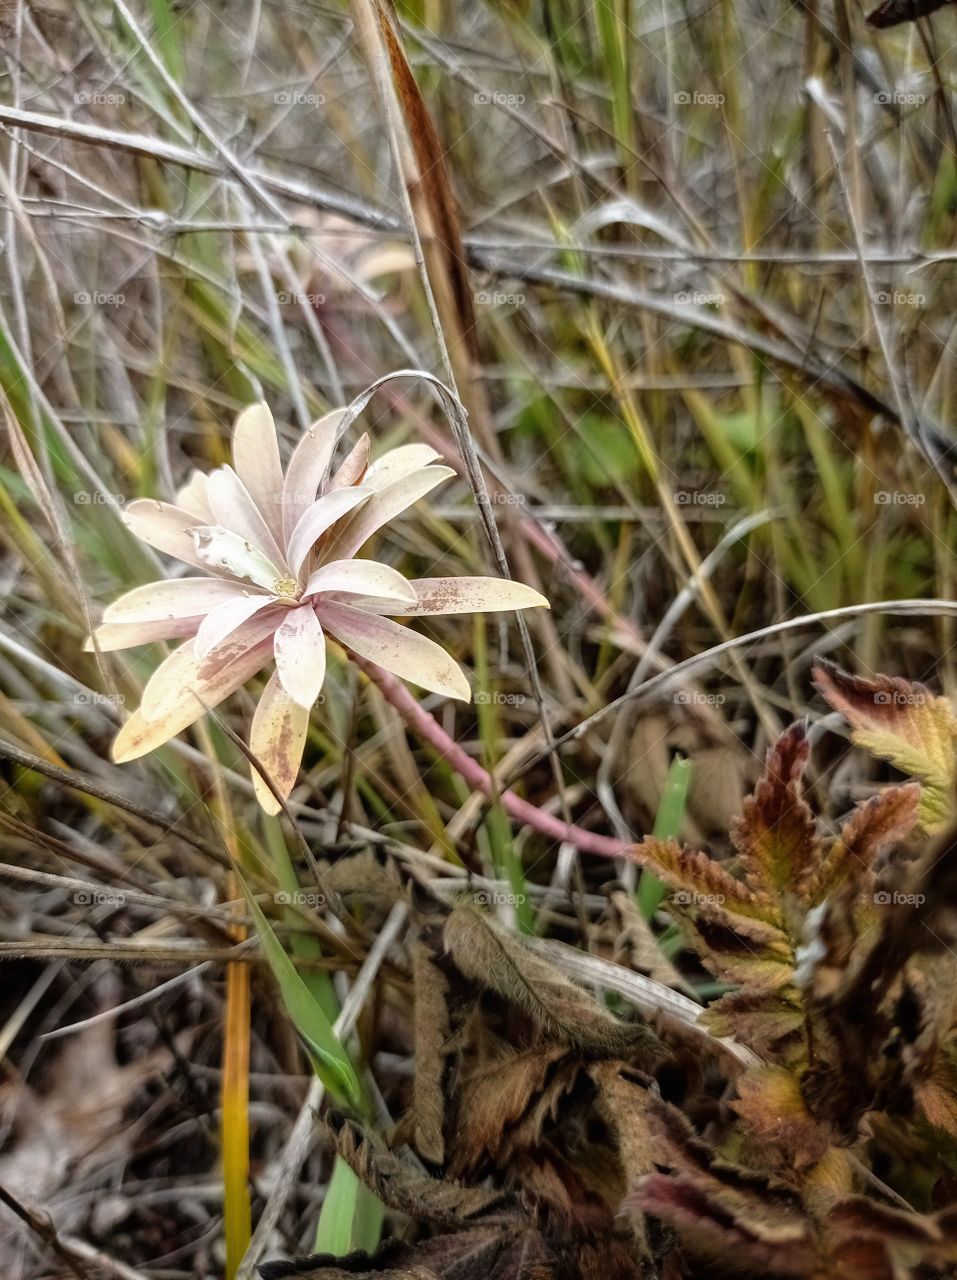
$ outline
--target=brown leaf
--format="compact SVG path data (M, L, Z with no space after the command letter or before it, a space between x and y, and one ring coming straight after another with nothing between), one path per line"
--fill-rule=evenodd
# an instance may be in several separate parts
M764 1167L799 1171L821 1159L834 1143L834 1135L808 1112L797 1076L782 1067L768 1066L746 1072L738 1079L738 1098L730 1104L742 1120L751 1143L759 1150Z
M444 1087L449 1038L451 1033L447 1001L448 985L445 977L437 966L433 964L430 951L419 938L412 944L412 968L415 994L414 1017L415 1049L415 1071L413 1089L414 1126L416 1148L424 1158L434 1163L441 1163L445 1157L444 1126L446 1096Z
M441 935L450 960L467 979L523 1010L550 1039L608 1057L655 1059L663 1051L657 1038L645 1025L621 1022L593 997L557 972L549 963L525 947L521 941L499 929L488 916L464 904L451 910Z
M846 717L851 726L853 741L905 773L921 779L924 783L918 817L927 831L937 831L955 815L954 783L957 764L955 757L955 739L957 720L948 699L933 694L924 685L893 677L879 676L872 680L852 675L821 659L814 668L814 682L829 704Z
M847 875L858 881L864 873L872 869L881 855L906 839L917 821L921 790L917 783L889 787L858 805L819 865L808 869L798 885L798 896L806 903L813 906L827 896Z
M809 874L821 859L821 844L812 812L800 792L801 781L809 756L809 745L803 725L795 724L785 731L767 753L765 770L754 791L744 802L741 818L732 825L732 838L738 850L747 883L757 893L770 894L779 899L786 893L794 893L801 878Z

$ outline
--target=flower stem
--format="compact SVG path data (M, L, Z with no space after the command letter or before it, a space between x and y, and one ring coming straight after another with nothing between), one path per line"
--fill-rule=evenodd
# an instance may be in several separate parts
M581 851L607 857L628 856L633 846L624 841L592 832L560 820L518 796L513 791L498 789L489 773L451 738L432 715L423 708L400 680L374 663L349 650L349 656L378 688L417 734L433 747L438 754L476 790L490 798L496 798L513 819L560 843L570 843Z

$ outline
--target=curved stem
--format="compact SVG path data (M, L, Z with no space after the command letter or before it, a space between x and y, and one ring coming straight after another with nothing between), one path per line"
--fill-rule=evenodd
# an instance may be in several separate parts
M510 791L498 788L489 773L454 741L431 714L423 708L400 680L375 664L349 650L349 657L376 685L414 731L430 745L472 787L491 799L498 799L512 818L559 842L572 844L581 851L607 857L629 856L633 846L624 841L585 830L554 817Z

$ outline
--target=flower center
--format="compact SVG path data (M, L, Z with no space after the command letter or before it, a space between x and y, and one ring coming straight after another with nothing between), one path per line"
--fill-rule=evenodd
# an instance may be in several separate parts
M297 581L290 578L279 578L275 580L273 589L275 594L280 597L291 598L298 598L299 591Z

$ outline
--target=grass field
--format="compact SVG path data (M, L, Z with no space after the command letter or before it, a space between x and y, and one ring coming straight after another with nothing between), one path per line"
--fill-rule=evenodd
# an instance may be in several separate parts
M955 8L880 31L848 0L637 0L319 5L15 0L0 13L0 378L7 431L0 454L0 959L0 1271L6 1277L251 1277L265 1260L407 1242L357 1276L718 1277L734 1270L697 1238L675 1250L683 1219L662 1191L626 1243L619 1209L670 1148L655 1129L609 1137L640 1084L682 1111L724 1158L789 1179L727 1128L737 1071L804 1070L748 1030L698 1020L698 1009L746 984L688 941L703 882L632 850L646 836L684 841L737 875L734 819L788 725L804 722L811 751L803 788L825 838L876 788L914 774L949 803L953 737L914 719L908 753L848 735L846 706L811 683L816 660L955 693L955 360ZM150 754L115 764L109 748L177 638L95 653L83 642L117 596L184 567L132 534L127 509L227 463L236 415L260 400L272 407L284 464L311 423L346 405L339 460L368 432L372 456L420 442L455 474L383 526L362 552L410 577L508 576L547 596L550 609L407 619L468 673L471 703L395 679L334 642L289 799L275 816L257 804L245 745L268 668ZM809 1261L741 1251L748 1274L871 1277L952 1275L954 1236L935 1216L957 1197L957 1113L950 1060L920 1077L941 1104L887 1140L888 1093L877 1090L866 1132L831 1118L797 1191L819 1224L836 1186L933 1225L934 1249ZM571 1235L615 1241L615 1253L550 1254L552 1236L491 1263L473 1233L499 1192L553 1216L593 1206ZM454 1218L480 1269L458 1272L439 1245ZM914 835L887 822L911 860L938 827L923 811ZM472 1201L411 1185L412 1174L461 1182ZM873 686L878 704L931 697L910 684ZM789 889L780 916L800 936ZM954 1018L934 1042L950 1054Z

